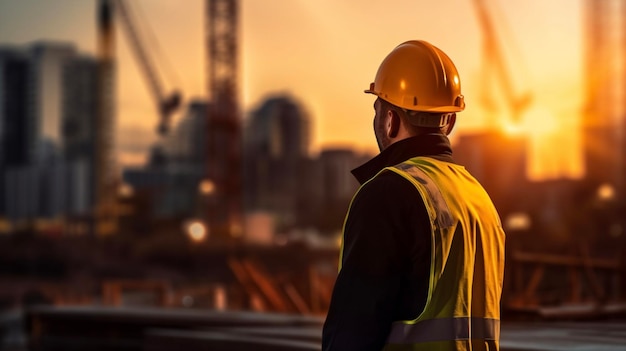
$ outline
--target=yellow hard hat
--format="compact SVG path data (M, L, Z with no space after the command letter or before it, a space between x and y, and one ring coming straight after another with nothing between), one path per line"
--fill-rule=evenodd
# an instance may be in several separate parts
M465 107L464 98L461 94L460 79L456 67L449 57L442 51L428 42L419 40L405 42L396 47L382 62L377 72L375 80L365 92L373 94L390 103L404 109L414 111L450 113L462 111Z

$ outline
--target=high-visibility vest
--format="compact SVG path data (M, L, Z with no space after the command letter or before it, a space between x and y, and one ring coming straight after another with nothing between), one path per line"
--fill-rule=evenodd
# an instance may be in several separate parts
M504 247L505 235L495 208L489 196L475 178L468 173L463 166L426 157L416 157L395 166L385 168L379 173L391 171L405 178L415 186L426 206L431 225L431 257L429 286L426 304L421 314L412 320L397 321L393 323L384 350L388 351L403 350L435 350L439 351L458 350L499 350L500 318L500 302L504 271Z

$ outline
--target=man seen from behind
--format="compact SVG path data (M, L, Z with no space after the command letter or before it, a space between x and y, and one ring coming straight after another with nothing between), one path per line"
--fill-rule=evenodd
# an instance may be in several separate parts
M500 302L504 271L504 234L497 211L485 190L464 167L454 162L448 136L455 124L457 112L463 111L465 104L456 67L445 53L428 42L414 40L400 44L381 63L374 81L365 92L376 95L373 126L380 154L352 172L361 185L353 199L345 220L339 270L323 332L323 351L378 350L473 350L499 350L500 318Z

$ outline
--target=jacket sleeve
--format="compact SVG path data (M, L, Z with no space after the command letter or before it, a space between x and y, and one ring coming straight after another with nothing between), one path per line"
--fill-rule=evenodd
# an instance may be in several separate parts
M415 242L415 228L424 228L424 223L414 223L425 220L426 211L416 188L409 182L396 174L390 172L382 174L362 187L354 199L346 219L342 260L342 266L335 283L330 306L323 330L322 347L324 351L379 350L383 348L392 323L398 315L398 302L410 268L411 255Z

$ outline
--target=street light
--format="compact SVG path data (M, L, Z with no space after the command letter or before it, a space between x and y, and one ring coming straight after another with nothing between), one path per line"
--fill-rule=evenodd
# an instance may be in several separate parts
M615 189L611 184L607 183L603 183L598 187L597 192L597 196L599 200L604 201L610 201L614 199L615 197Z
M208 229L206 225L202 221L196 220L192 220L187 222L185 228L186 233L193 242L198 243L204 241L208 235Z
M121 197L125 198L129 198L133 196L134 194L134 188L130 184L123 182L125 183L121 183L118 188L118 193Z
M513 231L519 231L528 230L530 227L532 222L530 217L526 213L520 212L510 214L505 221L505 229Z
M596 192L596 196L601 206L611 206L604 209L610 212L607 212L613 216L613 211L610 207L615 206L614 201L617 197L615 188L612 184L608 183L602 183L598 188ZM623 228L621 223L618 221L610 224L608 228L608 232L610 236L616 238L620 237L623 233Z
M215 185L213 181L208 179L204 179L199 183L198 187L198 191L203 195L207 196L213 194L215 191Z

